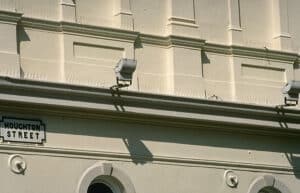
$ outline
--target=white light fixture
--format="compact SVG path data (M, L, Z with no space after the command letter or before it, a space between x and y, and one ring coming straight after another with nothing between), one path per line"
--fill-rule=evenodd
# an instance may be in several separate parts
M296 105L298 104L300 89L300 81L296 81L294 80L287 83L282 90L282 91L284 95L284 99L285 105Z
M118 88L130 86L132 83L132 77L135 70L136 69L137 61L133 59L129 59L123 58L124 59L120 59L116 66L114 70L115 70L117 84L116 87L118 87Z

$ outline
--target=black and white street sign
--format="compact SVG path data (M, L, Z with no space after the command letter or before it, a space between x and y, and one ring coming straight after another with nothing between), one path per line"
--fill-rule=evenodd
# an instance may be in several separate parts
M43 143L46 139L45 123L43 125L42 121L38 120L22 119L18 118L6 117L2 117L2 119L0 122L0 137L2 137L4 142L5 141L17 142L38 143Z

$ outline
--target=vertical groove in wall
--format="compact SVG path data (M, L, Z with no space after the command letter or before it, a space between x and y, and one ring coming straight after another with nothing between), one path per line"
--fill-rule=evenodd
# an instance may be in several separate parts
M231 79L231 99L232 101L236 101L237 97L236 99L236 88L235 73L235 67L234 56L230 56L232 57L229 57L230 66L231 70L230 68L231 77L230 75Z
M24 73L21 67L21 60L20 45L21 41L20 40L20 30L21 26L18 24L17 23L16 30L16 38L17 42L16 40L17 45L17 49L18 59L20 70L20 75L19 73L20 78L24 78Z
M240 0L228 0L228 7L229 25L229 29L232 30L236 30L241 29L242 25L241 16L241 11Z
M241 11L240 0L238 0L237 4L238 2L238 15L239 23L239 27L242 28L242 24L241 15Z
M60 39L59 37L60 41L60 50L61 48L60 53L60 81L62 82L66 82L65 73L65 55L64 48L65 50L64 45L64 34L62 33L59 35Z
M167 52L168 52L167 55L166 59L167 67L167 93L170 94L174 94L174 48L172 47L170 48L169 48Z

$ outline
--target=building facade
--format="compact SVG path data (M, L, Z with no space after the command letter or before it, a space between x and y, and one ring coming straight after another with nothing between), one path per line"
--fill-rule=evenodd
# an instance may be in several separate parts
M300 1L295 0L81 0L0 0L0 110L1 114L0 147L0 187L4 193L24 192L39 193L61 192L92 193L97 191L118 193L177 192L297 193L300 188L300 112L297 107L288 107L283 105L282 87L290 80L300 80L299 52L300 48L300 28L297 21L299 14ZM114 67L121 58L138 60L131 87L118 90L112 89L116 82Z

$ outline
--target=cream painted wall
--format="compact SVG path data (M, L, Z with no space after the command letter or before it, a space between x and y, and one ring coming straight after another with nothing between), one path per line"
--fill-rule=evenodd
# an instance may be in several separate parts
M80 0L76 2L76 19L78 23L82 24L86 24L103 26L112 27L113 23L114 13L114 1L110 0Z
M226 44L228 40L227 35L228 37L228 24L229 26L228 19L228 8L227 3L229 3L225 0L195 0L195 10L196 22L199 26L199 37L204 39L208 41L209 42L217 42L222 44Z
M280 90L288 80L300 80L298 63L299 53L299 25L297 25L298 5L298 0L191 0L186 1L168 0L115 0L111 1L103 0L74 1L70 0L53 1L45 0L15 1L0 0L0 10L4 10L0 25L2 35L17 33L17 38L10 36L1 47L2 67L1 73L8 76L102 87L109 87L115 84L113 69L117 61L122 57L138 59L138 66L131 90L200 98L217 98L221 100L268 105L278 105L284 101ZM7 15L15 15L22 12L10 25L6 25ZM4 54L6 51L15 55Z
M1 143L0 156L0 168L1 190L7 193L20 192L44 192L71 193L75 191L80 178L87 168L98 162L112 163L114 167L120 168L131 179L137 193L148 192L165 192L170 193L179 191L200 192L222 192L229 193L233 191L247 192L254 179L267 174L272 175L285 184L290 190L296 192L300 187L299 174L293 174L293 168L299 168L299 141L295 138L289 138L269 136L264 136L228 133L202 128L186 128L162 126L156 126L140 123L133 123L94 119L89 117L67 117L26 114L26 118L33 118L37 116L42 119L47 126L47 142L41 146ZM12 154L19 154L26 160L27 168L23 176L10 171L7 161ZM232 170L238 175L239 183L238 187L234 189L227 186L224 179L225 170ZM9 116L25 118L24 114L14 114Z
M23 13L25 17L30 17L51 20L58 20L59 18L59 6L60 0L30 0L30 4L28 1L18 0L10 0L11 2L15 2L15 7L16 11Z
M298 1L289 1L288 4L288 10L294 14L288 18L288 22L289 30L291 31L289 31L292 38L292 47L294 51L299 53L300 51L300 29L298 25L293 25L296 24L298 22L297 18L299 18L300 14L298 10L296 8L300 6L300 2Z
M298 24L299 0L43 0L0 0L0 75L18 78L108 88L115 84L115 77L113 69L120 58L136 59L138 64L130 90L160 94L273 106L284 103L281 89L288 80L300 80L299 50L300 28ZM265 175L272 175L295 193L300 189L299 177L299 138L217 131L213 120L215 116L210 114L211 121L198 126L193 125L172 127L159 123L163 117L159 116L155 124L135 120L135 113L129 114L135 122L123 121L119 120L114 108L120 111L117 105L108 110L110 118L105 119L88 100L98 100L96 93L89 99L81 101L84 109L81 114L72 115L74 112L57 115L54 107L39 114L32 110L30 105L19 106L11 102L6 110L0 109L1 115L34 119L39 118L47 125L47 140L43 145L14 143L0 141L0 191L4 193L28 192L33 193L74 193L81 177L86 169L99 162L112 163L113 167L121 169L133 183L137 193L178 193L182 192L199 193L222 192L226 193L241 192L247 193L254 180ZM27 169L23 175L16 174L11 171L7 160L13 154L19 154L27 161ZM231 169L238 175L239 183L235 189L228 187L225 181L224 172ZM187 120L194 119L187 112L198 112L196 107L185 111ZM146 121L148 111L155 113L155 109L146 109L140 112ZM89 110L93 111L88 115L97 114L97 119L84 114ZM165 111L167 117L171 112L176 116L177 111ZM295 118L293 113L289 118L296 124ZM202 116L200 123L208 117ZM71 99L68 105L75 105ZM53 95L53 103L58 102ZM90 109L85 109L88 103ZM269 115L262 114L268 119ZM246 117L243 122L248 123ZM235 118L228 116L230 120Z
M22 53L20 55L21 77L27 79L33 79L45 81L60 81L61 77L61 70L60 65L61 51L60 38L58 33L52 32L47 32L33 29L29 29L19 28L18 32L19 44L19 48Z
M222 168L211 168L203 166L178 165L169 163L163 164L159 163L153 164L136 165L127 161L109 161L116 167L121 168L131 179L134 184L137 193L165 192L170 193L178 191L200 192L220 192L229 193L233 191L226 186L223 180L223 176L226 169ZM37 193L41 192L48 193L54 192L61 193L74 193L79 179L82 174L87 168L96 163L103 160L95 158L89 159L73 159L73 157L55 156L25 155L24 158L31 164L31 168L26 173L26 178L21 175L17 176L11 173L7 168L2 166L7 164L8 155L2 154L0 158L1 167L2 171L0 176L5 182L1 188L8 193L14 193L10 190L21 192L28 192ZM239 177L240 182L239 189L242 192L246 192L253 179L260 177L266 174L265 172L249 172L245 173L243 170L236 172ZM275 174L276 178L294 190L299 190L298 179L288 174ZM47 168L54 168L56 169L50 170ZM152 173L156 173L154 178ZM32 179L36 179L34 184Z
M131 3L131 9L133 13L134 17L134 30L142 33L160 35L165 35L166 31L167 17L166 13L167 9L167 0L151 0L153 1L145 0L132 0Z
M272 2L269 0L240 0L240 11L241 25L243 37L243 46L258 47L262 48L265 47L271 48L272 30Z

